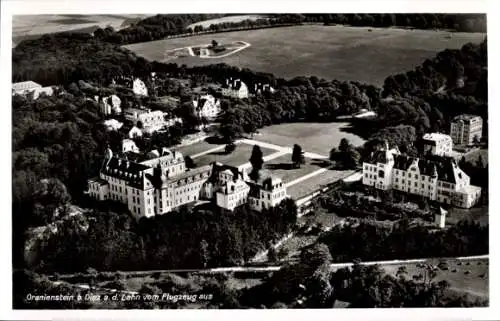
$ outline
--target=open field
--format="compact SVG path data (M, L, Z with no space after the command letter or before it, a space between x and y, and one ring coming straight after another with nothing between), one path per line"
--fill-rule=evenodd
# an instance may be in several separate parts
M291 154L286 154L279 157L268 161L264 163L264 169L269 172L279 177L286 183L313 172L323 167L318 164L321 164L321 161L316 161L311 159L305 158L305 164L300 165L300 168L293 168L291 160Z
M149 60L163 61L166 50L208 43L213 39L223 43L238 41L250 42L251 47L228 57L207 60L194 57L185 57L175 60L176 63L190 66L223 63L243 68L272 73L279 77L288 78L300 76L316 76L320 78L358 81L381 86L387 76L409 70L422 63L426 59L434 57L436 53L447 48L456 49L469 42L481 42L486 35L481 33L453 33L445 31L421 30L411 30L391 28L365 28L337 26L307 25L222 33L155 41L124 46Z
M49 15L46 14L42 15L14 15L12 21L12 26L13 42L18 43L25 38L32 38L38 35L75 30L96 26L103 28L111 25L116 31L126 26L131 22L138 18L144 18L150 15L145 14L134 14L112 15L65 15L59 14Z
M194 160L197 166L207 165L213 162L220 162L226 165L235 166L239 166L249 162L253 147L252 145L244 144L236 144L236 150L229 154L225 154L224 149L217 151L212 152L196 158ZM264 157L271 154L275 153L276 151L271 149L260 147Z
M361 137L344 131L342 129L350 126L349 123L339 122L333 123L291 123L269 126L258 130L260 134L253 137L257 140L278 145L291 147L295 144L300 144L304 152L312 152L328 156L330 151L333 147L337 148L342 138L348 139L350 143L356 146L362 145L364 141Z
M262 15L236 15L234 16L230 16L213 19L211 19L199 22L189 25L188 28L193 28L193 30L195 26L201 26L205 29L209 28L211 24L232 23L237 23L246 20L253 20L262 19L266 17Z
M464 294L466 293L472 296L484 298L488 298L489 294L489 259L481 259L461 262L457 260L449 259L451 260L445 260L448 264L448 270L438 270L437 275L434 280L438 282L442 280L447 280L450 284L450 290ZM424 268L418 268L416 263L410 263L406 264L382 265L381 267L389 274L396 276L397 269L401 266L405 266L408 272L407 278L411 278L415 275L421 274L425 276L425 272ZM429 263L436 265L441 261L439 260L429 260Z
M223 145L212 144L205 142L207 141L201 141L196 143L184 146L174 148L175 150L180 152L181 153L185 156L190 156L209 150L213 148L225 146Z

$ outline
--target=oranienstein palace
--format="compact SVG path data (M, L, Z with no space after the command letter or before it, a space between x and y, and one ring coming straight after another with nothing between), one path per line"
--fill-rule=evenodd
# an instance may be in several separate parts
M112 200L127 204L129 209L136 217L151 216L170 212L182 205L203 200L214 200L218 206L230 210L245 203L249 204L251 208L259 211L275 206L288 197L285 185L280 178L270 176L261 178L257 181L250 180L245 170L217 163L207 165L192 169L187 169L182 153L165 148L147 153L129 152L122 156L114 156L112 151L108 148L98 177L89 180L89 195L93 198L99 200Z

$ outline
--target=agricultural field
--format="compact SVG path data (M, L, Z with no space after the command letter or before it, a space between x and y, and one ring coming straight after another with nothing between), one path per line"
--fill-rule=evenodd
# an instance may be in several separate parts
M208 29L212 24L231 23L237 23L246 20L255 20L267 18L263 15L235 15L233 16L228 16L219 18L211 19L189 25L188 28L190 28L194 29L195 26L201 26L205 29Z
M56 15L14 15L12 21L12 33L14 42L18 43L25 38L35 38L44 34L62 32L73 30L77 30L97 26L104 28L111 25L116 31L127 26L132 22L139 18L144 18L149 15L143 14L104 15L103 15Z
M356 146L360 146L365 142L361 137L344 131L351 124L344 122L337 122L333 123L290 123L270 126L260 129L259 134L254 137L254 139L264 142L278 145L291 147L295 144L302 145L303 151L317 153L323 155L328 156L333 147L337 148L342 138L348 139L350 143Z
M422 63L426 59L434 57L436 53L445 49L457 49L469 42L480 43L486 35L482 33L454 33L446 31L399 29L395 28L371 28L336 26L309 25L231 32L155 41L124 46L149 60L163 61L167 50L209 43L213 40L223 43L242 41L249 42L250 47L233 55L217 59L201 59L197 57L183 57L175 60L176 63L190 66L223 63L253 70L272 73L279 77L290 78L301 76L316 76L320 78L362 82L381 86L387 76L409 70Z
M468 294L475 297L488 298L489 294L489 259L481 259L466 261L461 261L453 259L444 260L448 265L448 269L444 270L438 269L434 281L438 282L442 280L447 280L450 284L450 290L463 294ZM406 277L411 278L415 275L425 275L425 268L417 267L418 263L409 263L407 264L390 264L381 266L387 273L396 276L399 267L404 266L408 272ZM440 261L436 259L428 261L429 264L438 265Z

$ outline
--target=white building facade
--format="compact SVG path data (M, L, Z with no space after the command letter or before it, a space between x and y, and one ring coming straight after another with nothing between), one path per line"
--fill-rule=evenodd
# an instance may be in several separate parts
M121 109L121 99L116 95L111 95L111 96L99 98L100 97L96 96L96 99L99 104L99 107L102 114L107 116L110 115L114 115L121 114L122 110Z
M131 121L137 126L140 122L142 125L142 131L150 133L157 131L169 126L173 125L177 120L166 120L166 117L168 114L161 111L153 111L146 109L130 108L125 110L124 114L126 119Z
M449 135L438 133L427 133L422 137L423 152L425 155L432 154L430 155L447 156L451 156L453 147L453 143L452 139Z
M32 93L35 100L39 98L41 94L44 94L48 96L52 96L54 92L54 90L51 86L45 87L43 87L39 84L35 82L31 81L23 81L25 82L13 83L12 86L12 95L18 94L19 95L27 95Z
M481 117L473 115L464 114L454 117L451 123L450 134L453 141L456 145L471 145L476 141L480 141L482 134L483 121Z
M197 100L193 100L193 106L199 118L204 117L210 120L214 119L218 116L221 111L220 101L211 95L202 95Z
M222 88L221 92L223 96L224 96L241 99L246 98L248 98L248 88L246 84L242 81L239 79L232 80L234 79L230 78L226 80L226 83Z
M140 96L148 96L148 90L145 84L141 79L137 78L135 79L134 79L132 87L134 94Z
M469 208L475 205L479 201L481 194L481 188L471 185L469 176L464 173L458 166L453 158L440 156L430 156L424 159L414 158L405 155L401 155L395 151L389 151L386 149L372 153L368 159L363 162L363 176L362 181L364 185L368 185L380 190L394 190L410 194L417 195L442 203L464 208Z
M237 207L248 203L252 209L259 211L275 206L288 197L285 186L279 178L271 177L264 179L260 182L253 182L249 180L245 171L237 168L216 163L192 169L186 169L183 154L164 148L141 155L130 153L126 154L137 159L131 160L126 157L113 157L113 153L108 149L99 176L88 180L89 190L89 195L98 201L112 200L127 204L130 211L137 217L158 215L170 212L183 205L203 200L214 200L218 206L231 211Z

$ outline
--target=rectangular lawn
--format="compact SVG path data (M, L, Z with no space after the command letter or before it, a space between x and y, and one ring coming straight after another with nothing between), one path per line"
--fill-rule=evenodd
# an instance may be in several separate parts
M283 182L287 183L291 181L320 169L319 162L310 159L306 159L306 163L301 165L300 168L293 168L291 160L291 154L287 154L268 161L264 165L264 169L268 172L282 179Z
M174 148L175 150L180 152L181 153L185 156L191 156L209 150L213 148L224 146L224 145L211 144L206 142L207 141L202 141L189 145Z
M225 154L224 149L223 149L206 154L196 158L194 160L197 166L201 166L209 164L215 161L226 165L235 166L239 166L249 162L253 147L252 145L244 144L236 144L236 150L229 154ZM260 147L264 157L268 155L272 154L276 152L275 150Z
M349 123L343 122L321 123L314 123L308 122L306 123L290 123L268 126L259 130L259 134L255 135L253 139L264 142L291 148L295 144L299 144L302 148L304 152L310 152L328 156L330 151L333 147L338 148L341 139L346 138L353 146L361 146L365 141L360 137L354 134L348 132Z
M330 169L324 172L298 183L287 188L287 191L290 196L291 197L296 200L301 198L328 184L332 183L338 180L346 177L355 172L353 171L339 171Z

